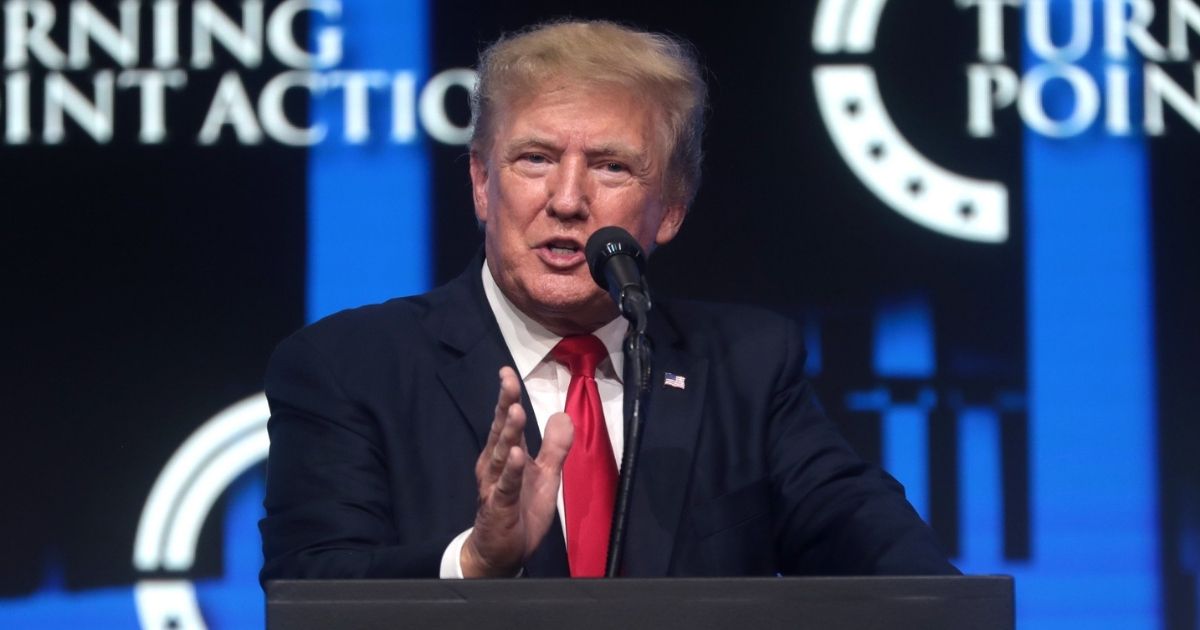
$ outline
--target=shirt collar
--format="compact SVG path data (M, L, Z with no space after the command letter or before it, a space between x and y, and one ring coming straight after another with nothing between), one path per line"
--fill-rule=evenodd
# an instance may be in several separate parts
M550 352L562 338L547 329L519 310L502 292L495 281L485 261L481 270L484 293L490 308L497 321L502 336L513 358L517 372L523 380L540 364L547 359ZM608 353L614 376L620 382L623 378L623 357L622 345L628 324L622 317L618 316L592 333L602 342Z

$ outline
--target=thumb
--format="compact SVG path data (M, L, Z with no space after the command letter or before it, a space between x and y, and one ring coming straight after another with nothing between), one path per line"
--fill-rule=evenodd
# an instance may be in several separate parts
M559 412L550 416L545 427L541 448L536 461L540 467L560 471L573 442L574 430L571 418L565 413Z

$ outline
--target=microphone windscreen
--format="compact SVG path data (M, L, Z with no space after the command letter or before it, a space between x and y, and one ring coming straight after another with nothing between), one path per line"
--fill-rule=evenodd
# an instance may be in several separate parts
M593 278L602 289L609 290L605 269L608 262L613 256L623 255L628 256L635 262L639 271L644 272L645 268L644 258L641 247L629 232L618 226L608 226L599 229L590 236L585 246L585 254L589 269Z

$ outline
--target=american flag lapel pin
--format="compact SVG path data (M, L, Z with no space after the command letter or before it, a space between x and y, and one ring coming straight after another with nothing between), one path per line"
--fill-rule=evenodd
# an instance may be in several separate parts
M682 390L686 388L686 379L683 375L679 375L671 372L666 372L664 376L664 386L676 388Z

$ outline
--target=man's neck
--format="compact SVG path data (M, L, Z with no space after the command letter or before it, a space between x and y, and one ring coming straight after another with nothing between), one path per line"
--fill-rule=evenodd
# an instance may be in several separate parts
M524 378L533 367L545 357L564 335L546 326L519 309L503 292L492 276L486 263L481 271L485 296L491 310L497 321L504 339L516 364L517 373ZM595 334L609 350L617 376L620 377L623 360L622 343L628 324L621 318L617 316L597 328L573 334Z

